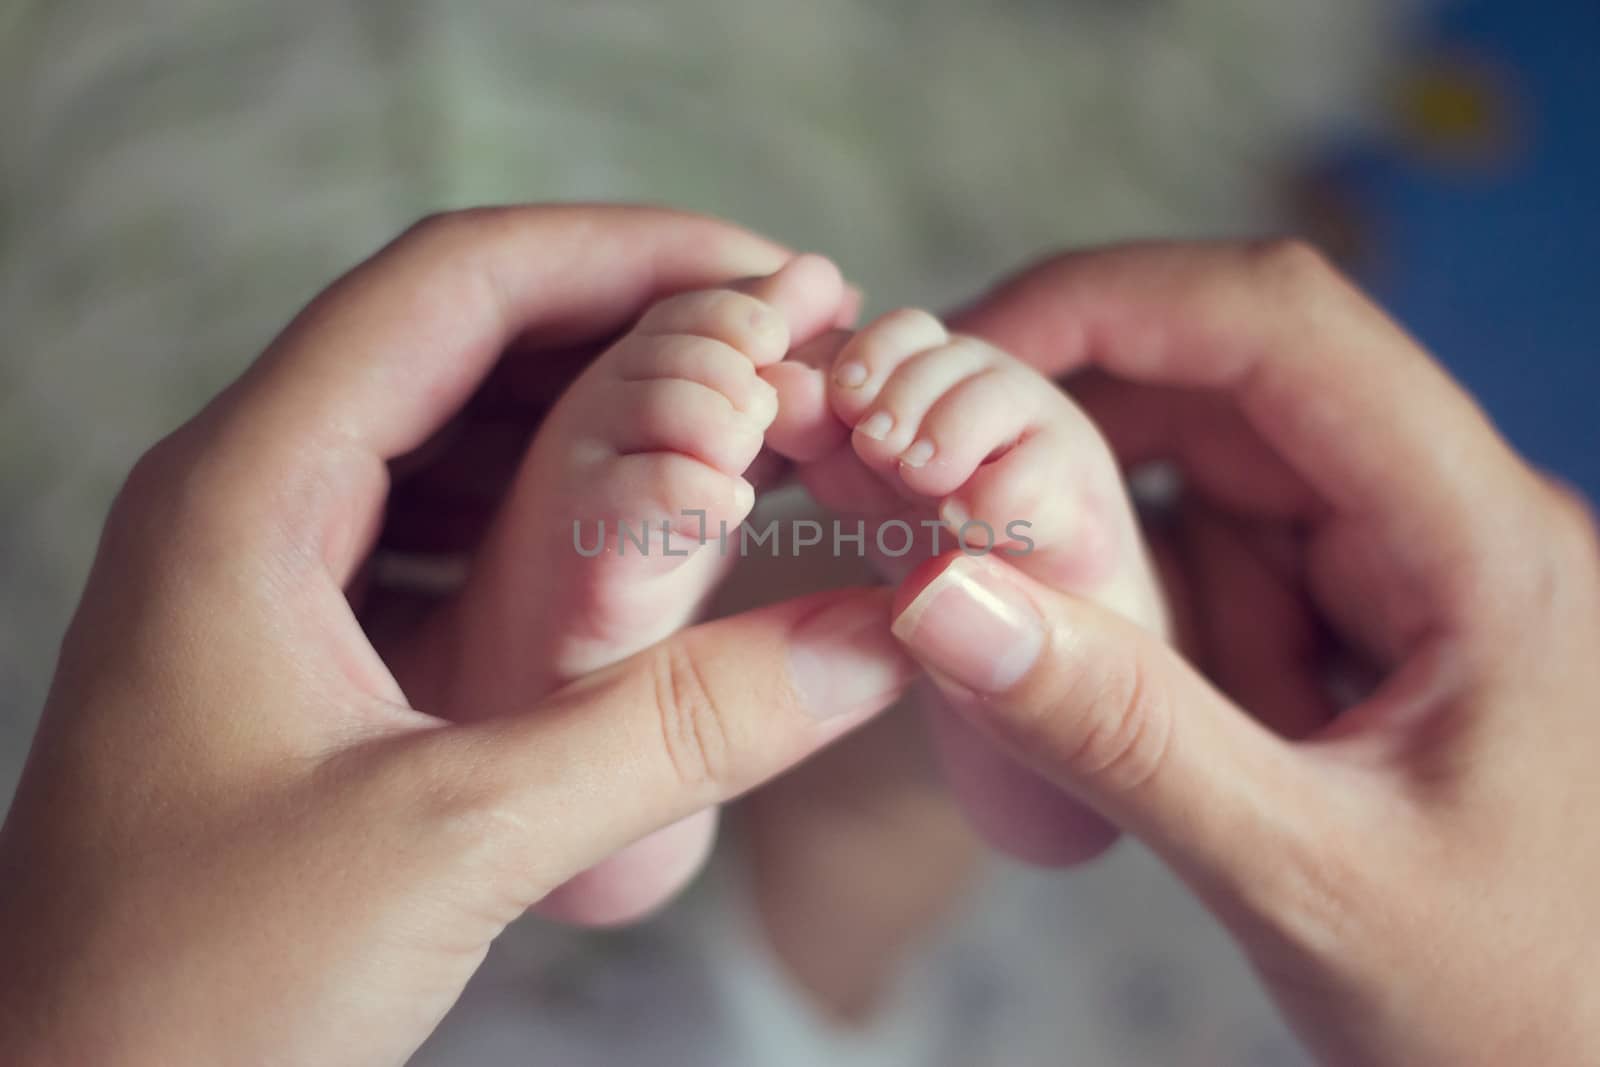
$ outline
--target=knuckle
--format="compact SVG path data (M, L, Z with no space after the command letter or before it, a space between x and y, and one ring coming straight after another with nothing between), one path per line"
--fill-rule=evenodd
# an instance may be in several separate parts
M539 848L540 832L527 817L527 782L496 772L494 755L478 742L463 743L458 734L378 764L369 783L374 793L366 801L376 809L407 812L404 822L427 847L426 851L456 871L469 872L479 884L502 886L506 892L504 904L511 916L560 882L565 872L546 868L546 850Z
M462 226L461 212L434 212L420 216L403 231L397 243L402 244L431 244L451 239Z
M473 294L491 314L506 315L515 303L515 294L509 291L495 260L496 239L514 231L527 210L507 207L476 207L424 215L412 224L385 251L413 258L419 262L427 262L442 277L454 275L477 284Z
M505 216L506 209L493 207L474 207L469 208L429 213L421 216L406 229L399 240L404 243L435 243L452 244L487 225L492 225Z
M660 724L662 750L675 783L693 794L722 793L731 783L733 746L727 719L708 685L694 653L680 642L666 642L653 655L653 671Z
M111 512L113 521L129 519L152 507L158 507L169 483L179 473L170 437L157 442L135 461L114 501Z
M1363 868L1352 860L1368 851L1363 842L1348 840L1340 827L1322 823L1317 836L1277 834L1269 845L1276 862L1259 866L1252 880L1232 885L1212 903L1227 923L1243 936L1255 966L1282 988L1293 991L1314 975L1349 966L1352 950L1378 944L1366 916L1375 895Z
M783 316L767 304L753 296L732 290L716 289L683 294L656 305L640 321L640 330L645 333L669 333L689 335L741 356L787 344L787 329Z
M1081 724L1070 739L1065 756L1067 768L1073 774L1119 792L1137 791L1157 775L1170 756L1173 734L1173 709L1169 691L1144 655L1096 649L1092 654L1072 657L1061 705L1074 710Z
M157 541L193 523L193 494L188 487L194 479L194 464L182 440L187 431L186 427L159 441L137 459L112 503L105 526L105 541L108 548L119 550L145 545L153 538Z
M1246 246L1247 275L1250 285L1263 287L1290 300L1303 301L1312 299L1328 290L1341 276L1322 251L1304 239L1279 237L1254 242Z
M1541 585L1542 601L1537 607L1540 617L1567 622L1574 616L1556 609L1564 605L1585 616L1593 613L1595 597L1600 596L1600 533L1590 506L1580 494L1565 484L1547 476L1542 487L1549 504L1545 511L1546 542L1552 549L1535 557L1542 566Z
M1568 608L1587 608L1586 597L1600 572L1600 551L1591 514L1581 497L1556 479L1536 472L1522 507L1508 508L1494 539L1481 546L1472 581L1462 583L1480 598L1493 591L1495 611L1486 613L1481 600L1470 601L1478 613L1507 620L1510 630L1496 630L1496 640L1527 638L1541 644L1549 636L1544 627L1527 628L1527 619L1538 619L1559 629L1571 620ZM1494 546L1507 543L1537 547L1537 551L1496 552Z
M1570 486L1554 479L1547 479L1546 484L1552 501L1554 521L1565 543L1574 547L1578 558L1592 561L1600 558L1600 538L1597 534L1595 514L1588 502L1581 494Z
M229 440L227 433L197 418L155 444L135 462L109 510L102 538L104 550L121 558L131 552L146 560L182 559L189 573L231 574L246 561L270 558L275 566L305 567L318 561L323 531L318 519L330 494L336 491L319 471L265 471L259 455Z
M1084 772L1116 791L1134 791L1153 779L1167 759L1172 736L1172 709L1165 689L1141 656L1127 656L1120 669L1106 675L1099 696L1100 713L1094 720L1079 751L1079 765Z

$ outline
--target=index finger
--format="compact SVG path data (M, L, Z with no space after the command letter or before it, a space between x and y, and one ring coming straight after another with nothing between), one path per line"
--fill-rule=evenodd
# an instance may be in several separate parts
M454 212L423 220L312 301L271 348L246 383L249 403L278 406L285 423L312 432L333 423L386 458L414 448L466 399L508 343L532 332L556 345L616 332L661 291L711 284L774 270L790 257L785 249L731 225L695 215L641 206L535 205Z
M315 298L209 414L207 455L223 471L247 471L240 483L314 494L375 509L387 486L384 462L420 445L462 406L511 342L531 338L557 347L616 333L658 294L772 272L791 257L783 248L729 224L691 214L645 207L554 205L479 209L436 216L419 223Z

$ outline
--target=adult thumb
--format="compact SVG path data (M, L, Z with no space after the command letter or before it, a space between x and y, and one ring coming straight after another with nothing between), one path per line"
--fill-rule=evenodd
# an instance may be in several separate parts
M692 813L728 801L789 768L895 702L917 670L889 633L887 592L862 589L817 594L689 628L617 664L586 676L517 713L412 733L399 752L401 782L433 782L453 813L464 809L468 817L445 820L468 827L495 864L477 888L512 906L512 916L601 860Z
M1128 621L1088 601L1047 589L995 558L955 554L932 561L909 579L896 596L893 632L950 696L952 704L995 743L1154 848L1182 876L1213 901L1236 899L1282 858L1281 846L1306 839L1304 794L1313 771L1309 760L1218 693L1171 648Z

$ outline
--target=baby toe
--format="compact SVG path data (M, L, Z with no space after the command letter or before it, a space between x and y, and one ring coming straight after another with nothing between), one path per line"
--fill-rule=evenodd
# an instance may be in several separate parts
M997 460L980 468L970 481L941 504L941 518L972 551L997 550L1009 563L1050 587L1089 598L1156 633L1165 634L1169 625L1163 599L1142 543L1138 525L1113 457L1086 424L1064 419L1023 441Z
M847 443L799 467L797 476L801 484L819 505L832 511L846 514L875 517L896 514L905 509L907 502L893 486L864 466Z
M725 342L689 334L668 334L655 336L633 336L621 342L615 355L617 378L624 383L640 383L676 379L699 384L720 394L738 411L757 419L771 420L778 403L776 390L759 376L748 357Z
M1041 425L1037 406L1031 403L1025 384L1005 366L992 366L956 382L930 403L897 455L897 473L909 490L926 496L943 497L967 481L980 466Z
M1066 426L1053 423L1027 436L995 460L984 465L940 504L941 519L969 545L1001 550L1026 572L1054 587L1083 591L1095 588L1127 562L1123 557L1120 486L1107 457L1105 477L1074 470L1076 458L1084 453Z
M831 452L849 439L849 430L833 413L828 403L826 372L849 337L844 331L831 331L802 346L783 361L760 371L760 377L776 390L777 413L766 434L766 445L780 455L797 462L811 462Z
M690 541L717 540L719 529L733 529L748 516L756 496L753 487L740 476L730 475L696 459L675 452L652 452L620 456L613 460L592 489L597 498L596 511L618 523L649 524L656 530L663 521L669 523L675 535Z
M662 300L645 313L632 332L633 337L647 338L675 335L689 335L719 342L742 354L755 366L765 366L780 360L788 349L790 341L789 325L781 311L755 296L728 288L684 293Z
M829 399L836 414L847 424L853 426L860 422L876 399L879 391L902 362L918 353L947 343L949 335L942 323L928 312L918 309L901 309L882 316L856 334L840 353L833 366L830 380Z
M854 439L864 461L888 472L900 467L921 468L936 460L937 441L928 437L923 427L927 414L963 383L988 372L993 363L984 347L960 341L921 352L903 362L891 375L861 419L856 423Z
M620 454L665 451L677 452L698 459L727 474L741 474L758 455L771 413L749 414L739 410L720 392L681 377L619 384L608 412L607 436L609 445Z
M790 346L801 345L840 323L849 310L849 293L837 267L825 257L814 254L802 254L795 257L774 274L737 283L733 287L764 302L778 311L787 322Z

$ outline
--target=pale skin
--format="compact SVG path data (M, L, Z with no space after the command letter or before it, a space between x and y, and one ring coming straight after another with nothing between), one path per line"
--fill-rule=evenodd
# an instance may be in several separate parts
M576 344L609 341L660 296L772 273L792 258L783 249L719 222L648 209L560 207L488 210L427 220L334 286L298 318L239 383L139 462L112 511L17 797L0 836L0 1059L8 1063L402 1063L438 1023L506 923L618 849L752 787L846 732L895 699L913 670L888 633L884 590L822 594L688 630L572 685L483 719L465 695L505 698L461 656L471 588L415 629L383 624L385 656L369 642L348 601L380 522L393 460L429 444L476 391L467 419L449 429L454 444L481 442L481 411L516 405L529 362L537 376ZM408 542L444 543L451 534L415 527Z
M800 477L822 505L867 521L875 544L884 520L902 520L918 551L877 556L889 578L901 577L938 547L930 528L944 521L943 544L1017 553L1017 565L1054 588L1080 593L1163 635L1165 614L1114 460L1092 425L1051 381L992 345L951 334L929 312L902 308L855 332L825 329L846 317L847 295L836 268L818 257L802 255L773 275L728 288L676 294L659 302L576 379L543 423L513 484L504 519L491 530L461 599L464 673L489 687L461 701L476 716L491 717L654 644L690 622L736 559L713 531L737 529L754 505L755 488L744 478L764 446L799 462ZM897 881L884 873L972 859L935 793L918 790L915 760L883 758L918 741L900 728L896 745L878 744L879 802L901 813L890 831L875 830L859 794L848 819L824 819L822 765L808 792L784 789L753 810L751 840L760 905L779 955L816 1001L844 1016L860 1016L892 973L899 951L932 925L964 879ZM1027 859L1060 863L1084 855L1085 820L1073 804L970 730L930 691L919 701L932 710L951 780L992 838ZM557 890L537 906L547 916L592 923L632 919L670 895L701 865L713 838L716 817L705 810L631 845ZM870 924L834 917L830 939L815 920L815 902L841 879L865 912L872 897L886 901ZM861 871L843 873L838 855L817 856L847 839L863 841ZM905 821L912 795L929 800L910 826ZM892 774L911 777L906 788L881 780Z
M1524 463L1430 357L1307 247L1277 245L1147 246L1063 256L1019 276L959 316L960 324L1052 372L1082 371L1075 390L1126 462L1165 458L1180 466L1189 493L1160 538L1180 635L1214 683L1165 645L1082 599L1063 595L993 561L945 559L916 576L898 592L896 631L960 700L974 726L1163 856L1231 931L1311 1050L1333 1065L1584 1063L1600 1059L1600 990L1590 973L1600 946L1600 779L1592 770L1600 742L1600 553L1588 509ZM1367 675L1366 697L1339 715L1325 683L1330 667L1356 661ZM983 639L1034 651L1026 662L971 655Z
M969 552L998 555L1050 588L1083 597L1117 613L1162 641L1169 637L1169 619L1114 458L1097 429L1072 400L1032 366L978 337L951 332L939 319L920 309L899 309L853 333L831 331L800 347L793 357L761 372L779 388L779 414L768 434L769 447L797 461L799 478L818 501L839 514L863 517L876 566L889 580L901 580L923 558L962 543ZM980 833L992 844L1035 865L1068 866L1091 859L1115 839L1109 824L1000 752L949 706L949 695L927 689L917 701L927 710L947 783ZM900 552L906 527L917 533L913 552Z
M1085 596L1163 638L1167 632L1165 610L1113 457L1092 424L1054 383L992 344L951 332L927 311L909 308L887 313L858 331L827 332L760 373L778 389L778 415L766 434L769 448L796 461L799 479L848 528L858 524L875 569L889 580L900 580L921 561L964 541L971 552L1001 552L1048 587ZM913 701L932 728L933 752L918 719L893 715L751 798L746 811L756 904L776 955L816 1003L840 1020L861 1020L879 1003L906 951L947 917L976 869L976 845L951 803L952 793L988 841L1034 864L1065 865L1087 859L1113 840L1106 824L1044 779L1011 760L970 727L938 690L923 686Z
M900 577L938 545L928 526L943 521L946 546L963 536L975 550L1016 552L1017 566L1052 587L1085 595L1163 636L1165 615L1113 457L1088 420L1054 384L1023 363L977 338L953 336L933 315L913 308L889 313L855 333L830 327L844 316L847 292L835 267L818 257L803 255L772 276L728 288L675 294L658 303L578 377L541 426L512 488L504 519L490 532L453 620L463 627L464 675L485 680L490 692L464 694L461 703L483 718L558 687L652 645L690 622L735 560L708 531L737 529L754 505L755 488L744 478L764 446L799 463L800 478L824 507L871 520L872 544L886 519L905 519L920 552L878 557L890 577ZM715 817L704 811L623 851L540 904L544 914L590 923L634 918L672 893L698 867L712 841ZM1060 862L1053 840L1079 824L1016 783L1022 768L985 766L998 758L987 744L939 713L956 787L983 790L974 805L999 839L1027 858ZM643 535L644 544L623 541L623 527Z
M1295 246L1133 249L1080 255L1041 266L972 308L957 325L1048 371L1099 368L1078 393L1122 459L1174 458L1192 492L1163 547L1179 631L1219 688L1143 628L997 561L947 556L905 582L892 605L877 591L827 595L684 631L508 714L464 725L456 628L409 639L404 689L357 624L344 595L370 545L387 487L386 460L416 450L469 398L500 352L568 349L612 338L660 295L774 273L788 253L726 226L657 211L523 208L430 221L328 291L218 403L142 460L114 510L0 849L2 1051L7 1062L402 1062L447 1009L503 924L615 850L773 776L886 705L913 675L899 644L939 678L967 722L1167 859L1230 929L1309 1044L1331 1064L1583 1062L1596 1057L1600 1023L1588 965L1600 951L1595 833L1600 564L1588 515L1516 457L1429 358L1316 258ZM1385 680L1363 704L1333 721L1317 670L1326 632ZM950 627L1004 642L1008 656L972 658L946 640Z
M835 266L818 256L800 256L772 275L720 288L674 293L645 310L626 335L601 353L552 407L516 474L500 519L488 533L464 589L435 625L459 630L461 690L451 697L474 718L493 718L655 644L692 621L736 557L698 546L699 529L737 528L754 503L755 489L746 478L777 410L777 393L758 373L846 315L849 294ZM707 808L630 845L545 898L536 909L550 918L606 925L639 917L675 894L703 864L715 836L716 812ZM622 524L641 540L621 541Z

